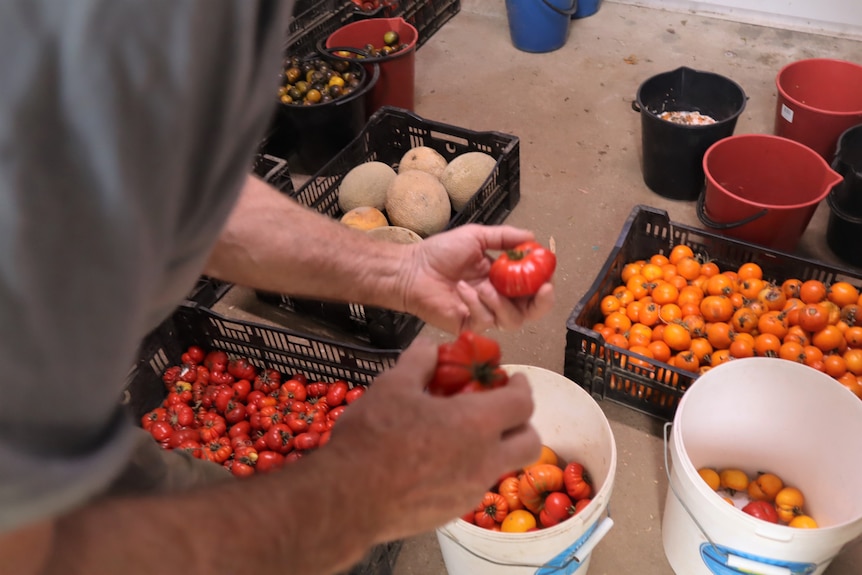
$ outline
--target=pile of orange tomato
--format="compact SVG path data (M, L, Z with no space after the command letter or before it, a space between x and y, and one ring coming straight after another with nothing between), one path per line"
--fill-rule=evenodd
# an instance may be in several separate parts
M698 473L703 480L726 501L758 519L797 528L817 528L818 524L805 510L805 498L801 490L795 487L786 485L777 474L766 472L760 472L752 479L742 470L734 468L716 469L708 467L698 469ZM736 500L740 500L739 506Z
M649 259L629 262L622 268L620 284L599 301L604 320L592 328L602 335L606 343L628 350L628 361L651 371L653 366L634 355L643 356L698 375L727 361L755 356L776 357L805 364L832 376L858 397L862 398L862 297L857 287L846 281L837 281L828 285L820 280L795 278L780 280L765 278L759 264L748 262L733 270L721 270L717 264L694 254L689 246L681 244L673 247L668 255L654 254Z
M511 472L498 479L496 483L483 497L476 507L460 517L465 521L489 530L512 533L529 532L554 526L582 511L591 502L593 495L593 486L589 475L581 463L563 461L551 447L543 446L540 458L534 463L520 470Z

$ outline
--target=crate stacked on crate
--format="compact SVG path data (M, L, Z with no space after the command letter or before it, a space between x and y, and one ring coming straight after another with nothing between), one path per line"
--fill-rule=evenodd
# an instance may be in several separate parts
M282 328L229 318L193 303L187 303L178 307L175 312L145 338L140 348L137 360L128 377L125 396L127 408L136 421L151 410L159 406L166 396L162 375L168 367L182 364L181 355L194 344L207 351L220 350L226 352L230 358L247 358L257 369L274 369L285 375L303 375L310 381L332 382L340 379L351 385L367 385L382 371L394 365L400 352L365 348L340 342L325 340ZM349 575L389 575L402 545L399 541L374 547L364 560L350 570Z
M462 210L453 214L447 229L469 223L499 224L509 215L520 199L520 171L519 138L498 132L479 132L425 119L405 110L384 106L372 116L360 136L329 162L292 195L298 202L337 219L343 215L338 204L338 191L341 181L352 168L369 161L379 161L395 167L405 153L413 147L424 146L433 148L449 161L459 154L476 151L486 153L498 160L490 177ZM377 347L403 349L412 341L425 324L414 315L359 304L326 302L292 297L286 295L257 292L261 300L293 312L309 315Z
M460 0L391 0L390 5L384 8L384 13L391 17L401 17L416 28L418 33L417 50L429 40L442 26L460 12L461 6Z
M737 271L743 263L753 262L762 269L764 278L780 283L787 279L817 280L827 285L846 280L858 287L862 285L862 272L837 267L729 238L703 230L672 222L665 211L645 206L636 206L626 222L614 247L590 289L574 308L567 321L564 374L599 399L607 399L666 421L672 421L678 404L686 390L697 377L696 373L681 369L608 343L593 327L605 319L600 307L602 299L620 285L623 268L629 263L648 259L655 254L668 255L675 245L688 245L695 254L706 256L722 270Z

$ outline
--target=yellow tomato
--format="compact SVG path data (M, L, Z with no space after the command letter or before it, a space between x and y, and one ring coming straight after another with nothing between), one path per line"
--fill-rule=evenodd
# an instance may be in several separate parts
M788 525L796 516L802 515L802 508L804 504L804 497L802 493L799 489L792 487L785 487L776 494L775 503L776 509L780 520Z
M810 529L819 527L814 519L807 515L797 515L787 524L791 527L797 528Z
M747 490L749 483L749 479L746 473L740 469L725 469L720 472L720 486L731 492L742 492Z
M770 473L762 473L753 481L748 485L748 494L751 500L755 500L773 502L776 496L784 486L782 481L777 475Z
M525 532L531 529L536 528L537 524L535 516L525 509L519 509L508 513L501 523L501 531L509 533L520 533Z
M709 468L702 468L697 471L700 476L707 484L712 490L717 491L720 487L720 479L719 475L715 469Z
M541 453L539 459L535 461L531 464L525 467L525 469L532 466L540 464L544 464L559 465L559 459L555 451L546 445L542 445Z

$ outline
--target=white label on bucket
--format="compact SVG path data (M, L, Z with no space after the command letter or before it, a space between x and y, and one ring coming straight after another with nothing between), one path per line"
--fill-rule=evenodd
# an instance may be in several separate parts
M781 115L787 122L792 123L794 114L793 110L789 108L786 104L782 104Z

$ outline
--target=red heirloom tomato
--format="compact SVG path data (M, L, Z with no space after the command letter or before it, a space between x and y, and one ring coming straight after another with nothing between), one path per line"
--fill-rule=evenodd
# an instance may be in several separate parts
M778 515L774 505L772 503L765 501L752 501L743 507L742 511L762 520L773 523L778 523Z
M514 249L503 252L492 264L489 275L490 281L497 291L507 297L520 297L534 295L543 284L549 281L555 271L556 263L555 254L534 240L518 244Z
M543 527L549 527L557 524L575 514L575 509L572 501L569 496L562 492L553 492L546 497L544 507L538 516Z
M501 356L499 344L495 340L464 330L454 342L441 344L438 348L438 357L436 369L428 388L429 394L439 396L449 396L455 394L482 391L504 386L508 381L508 375L500 366Z
M482 500L474 510L474 521L476 525L485 528L491 528L503 521L509 511L507 501L501 494L488 491L484 496Z
M564 480L566 491L572 499L578 500L592 497L592 487L589 477L581 463L571 462L564 468Z

